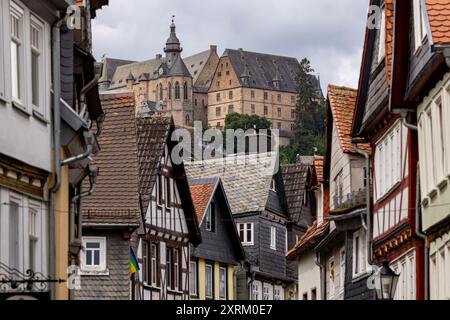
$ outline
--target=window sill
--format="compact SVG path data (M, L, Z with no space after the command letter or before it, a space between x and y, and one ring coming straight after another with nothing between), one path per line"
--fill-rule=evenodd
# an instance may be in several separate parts
M0 96L0 102L5 103L3 104L8 104L9 102L1 93Z
M242 243L243 248L244 247L248 247L253 246L255 245L252 243Z
M162 289L158 286L154 286L150 284L144 283L143 285L145 289L156 290L160 290Z
M353 274L352 282L353 284L362 280L363 280L371 275L371 272L370 271L366 271L366 272L360 274L354 275Z
M33 117L37 119L39 121L46 125L49 125L50 123L44 116L37 111L35 110L33 110L32 113Z
M107 270L98 270L100 271L92 270L81 270L80 273L81 276L109 276L110 274L109 269L105 269Z
M14 101L13 100L12 105L16 110L20 111L21 114L27 117L30 117L31 115L31 114L23 105L16 101Z
M169 293L176 294L183 294L183 292L181 291L176 290L172 289L167 289L168 294Z

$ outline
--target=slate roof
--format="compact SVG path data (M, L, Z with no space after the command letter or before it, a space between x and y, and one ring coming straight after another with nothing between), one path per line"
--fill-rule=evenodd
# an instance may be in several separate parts
M101 95L102 106L106 114L104 125L99 141L101 152L94 157L94 162L100 169L95 193L83 200L83 224L118 225L139 225L140 211L138 199L138 182L137 178L138 168L135 122L134 100L132 92L122 92L124 93L106 94Z
M207 208L215 190L217 185L218 179L215 179L210 181L204 181L198 180L194 181L190 180L189 185L191 195L195 209L196 215L198 219L198 223L201 224L202 221Z
M303 202L305 194L308 190L308 186L309 182L308 179L310 175L311 166L303 164L291 164L289 165L282 166L282 172L284 183L285 194L290 216L293 221L303 224L302 213L303 206Z
M134 61L124 60L112 58L106 58L103 62L103 66L102 77L99 81L99 83L110 81L111 81L116 70L119 66L135 63Z
M135 79L139 79L142 75L146 74L150 76L156 71L157 67L161 64L161 60L155 58L149 60L118 66L111 80L111 88L116 88L126 86L126 80L131 73Z
M199 76L203 70L210 57L212 53L212 51L211 50L207 50L193 55L189 57L183 59L185 64L193 78L193 82L195 85L197 81Z
M268 54L251 52L242 50L226 49L223 55L228 57L233 68L237 75L242 86L267 90L283 91L296 93L296 83L295 79L299 69L299 63L296 58L273 55ZM319 97L323 97L318 78L311 76L311 79ZM241 76L247 71L250 76L247 86L242 80ZM273 80L277 78L281 80L279 89L275 87Z
M269 194L270 186L274 175L276 171L277 159L278 155L275 153L263 153L265 154L241 155L234 155L224 158L185 163L186 172L189 180L215 178L220 177L226 193L232 213L237 214L256 212L261 212L265 210Z
M351 134L353 123L354 114L356 106L357 90L351 88L328 85L328 98L332 113L333 119L336 125L337 133L339 137L341 149L346 153L356 153L352 144L352 138ZM370 144L360 144L359 147L370 153Z
M450 44L450 0L426 0L426 3L431 32L433 40L433 44L438 45L446 45Z
M319 227L317 224L317 219L309 229L306 232L301 238L297 244L287 253L287 259L294 259L300 255L307 250L312 248L320 242L328 233L330 225L330 221L324 221Z

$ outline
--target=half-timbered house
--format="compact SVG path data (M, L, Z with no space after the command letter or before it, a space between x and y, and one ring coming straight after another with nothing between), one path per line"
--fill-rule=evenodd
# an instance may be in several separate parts
M140 267L138 285L135 294L135 298L145 300L190 300L189 270L190 266L190 245L197 246L202 239L183 164L172 161L171 153L175 143L170 140L175 127L171 118L141 113L140 117L136 120L137 134L137 145L139 172L139 200L142 210L142 225L139 231L138 247L137 252Z
M395 33L393 47L391 110L402 114L412 132L417 130L419 146L420 188L416 193L421 196L416 200L418 210L415 222L417 233L426 239L424 298L446 300L450 298L450 279L448 271L450 267L450 192L449 184L450 170L450 52L450 32L449 23L450 1L415 0L413 1L397 1L397 9L395 15ZM411 174L417 169L414 161Z
M373 0L370 4L382 7L382 15L376 28L367 28L361 72L352 132L354 137L371 143L372 151L372 162L373 188L371 210L373 226L370 230L372 242L367 244L373 246L373 256L368 259L380 265L382 261L388 261L393 269L400 273L400 278L395 299L422 299L424 294L423 281L423 241L417 235L415 229L416 205L416 176L417 150L417 134L403 125L399 115L392 114L389 107L390 103L391 80L393 76L391 72L394 4L392 0L381 1Z

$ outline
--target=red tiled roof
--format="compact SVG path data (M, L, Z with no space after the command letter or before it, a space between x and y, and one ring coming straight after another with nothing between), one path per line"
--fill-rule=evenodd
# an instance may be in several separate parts
M319 184L323 182L323 175L324 157L322 156L315 156L314 159L314 167L316 175L317 181Z
M357 90L351 88L329 85L328 90L328 94L329 104L330 104L334 122L335 122L342 150L346 153L355 153L355 150L352 144L352 138L351 134L355 110L356 106ZM370 152L370 144L360 144L359 147L364 150Z
M297 244L288 252L287 257L289 259L293 259L299 255L305 250L317 244L322 238L322 237L326 235L329 230L330 225L329 221L324 221L319 227L317 224L317 219L309 229L306 232L301 238Z
M215 190L215 184L202 184L198 185L189 185L190 189L191 195L195 209L196 214L199 224L200 224L203 219L204 214L209 204L211 197L212 199L212 194Z
M427 9L433 41L434 45L441 45L450 44L450 0L426 0Z
M106 114L101 136L99 137L100 153L94 157L94 162L100 169L95 192L92 196L83 200L83 222L89 224L96 224L139 225L140 210L138 199L138 167L136 141L135 112L135 105L132 93L118 93L114 94L101 95L102 107Z

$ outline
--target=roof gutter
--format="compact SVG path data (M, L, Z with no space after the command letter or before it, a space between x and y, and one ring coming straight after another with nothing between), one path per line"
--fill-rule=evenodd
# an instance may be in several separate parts
M447 67L450 68L450 45L432 45L431 47L431 51L433 52L440 53L444 56L446 63Z

